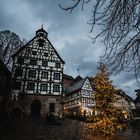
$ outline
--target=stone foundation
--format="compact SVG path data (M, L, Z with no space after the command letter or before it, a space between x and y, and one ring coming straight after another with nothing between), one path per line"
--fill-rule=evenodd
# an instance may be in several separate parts
M10 108L11 112L14 108L20 108L23 113L28 116L32 115L31 114L32 109L33 110L35 111L35 107L34 110L32 105L34 101L36 101L40 103L40 116L45 117L51 113L50 104L53 104L54 107L52 108L54 109L53 113L57 116L61 117L62 115L62 98L61 96L45 95L22 95L18 100L14 101L11 102L13 102L11 106L10 104ZM37 109L38 111L38 106Z

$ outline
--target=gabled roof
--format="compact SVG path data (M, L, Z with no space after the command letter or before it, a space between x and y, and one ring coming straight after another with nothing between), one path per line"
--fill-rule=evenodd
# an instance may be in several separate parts
M21 50L24 50L36 37L36 36L28 42L23 46L15 53L12 55L13 58L18 54L21 52L23 51Z
M63 74L63 78L68 79L74 81L74 78L72 76L65 74Z
M79 74L75 79L76 82L82 80L83 79Z
M28 42L22 47L14 54L12 56L13 58L23 50L36 38L37 38L37 33L36 36ZM47 40L54 50L54 51L57 55L63 64L65 64L65 63L62 58L61 58L52 44L47 37L48 36L43 37L47 39ZM48 33L42 28L36 31L38 33L40 31L44 31L42 32Z
M66 87L66 92L65 90L66 94L74 93L73 92L81 90L87 78L85 78L75 83L71 86L67 88Z
M126 94L125 92L120 89L119 89L117 93L119 95L125 97L126 100L129 101L134 102L134 99Z

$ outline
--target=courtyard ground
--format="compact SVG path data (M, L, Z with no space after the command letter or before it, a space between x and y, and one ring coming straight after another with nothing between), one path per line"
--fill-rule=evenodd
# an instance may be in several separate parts
M113 137L109 137L109 138L93 136L89 134L85 134L85 129L84 123L79 121L68 119L66 119L60 120L54 123L47 123L45 119L40 118L26 118L18 120L15 121L1 122L0 129L0 140L140 140L140 123L139 121L132 125L128 127L128 129L124 132L120 133Z

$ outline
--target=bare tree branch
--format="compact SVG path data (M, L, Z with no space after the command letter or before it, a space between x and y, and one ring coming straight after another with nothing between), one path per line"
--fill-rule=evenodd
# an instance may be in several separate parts
M109 70L115 74L119 73L122 71L133 71L135 74L137 79L140 78L140 0L86 0L74 0L72 6L67 6L69 7L65 8L60 5L61 9L72 12L73 9L77 8L78 5L81 5L83 10L83 8L87 3L91 3L92 5L92 14L91 18L88 23L91 27L90 33L91 33L95 30L95 24L100 30L100 31L95 37L93 33L90 37L92 40L94 44L96 40L101 37L103 42L105 46L105 52L103 56L102 55L102 60L107 63L106 64Z

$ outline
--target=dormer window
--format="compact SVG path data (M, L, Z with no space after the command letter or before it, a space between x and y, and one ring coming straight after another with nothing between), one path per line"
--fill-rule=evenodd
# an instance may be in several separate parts
M40 29L36 31L36 35L40 37L47 37L48 33L43 29L43 25L41 28L42 29Z

